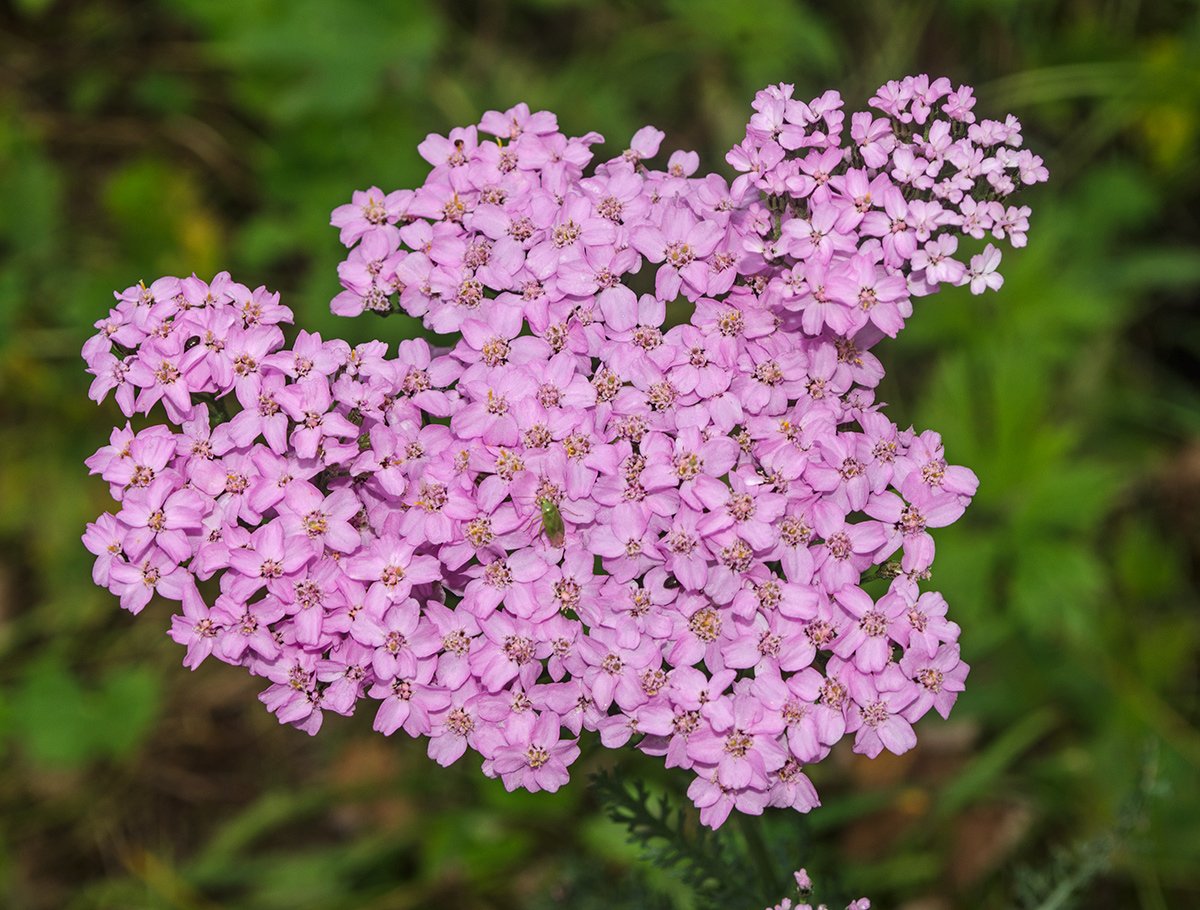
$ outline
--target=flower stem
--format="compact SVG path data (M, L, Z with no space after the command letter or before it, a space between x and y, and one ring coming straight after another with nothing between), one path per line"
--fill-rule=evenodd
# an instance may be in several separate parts
M747 845L749 854L763 882L763 893L769 895L775 893L780 888L778 873L763 835L761 825L761 816L753 816L737 813L738 821Z

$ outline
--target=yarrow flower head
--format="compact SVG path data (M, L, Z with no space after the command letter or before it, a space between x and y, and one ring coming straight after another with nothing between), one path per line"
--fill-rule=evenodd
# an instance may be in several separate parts
M128 419L162 406L166 423L126 422L87 463L107 482L119 509L89 525L83 542L97 557L94 577L136 614L157 594L182 603L170 629L191 668L213 656L268 680L261 699L281 720L315 734L326 712L348 715L363 701L374 704L376 730L428 738L430 756L447 765L472 750L506 787L554 790L566 782L584 729L612 748L632 745L695 774L690 791L705 825L779 805L807 811L820 802L804 770L850 733L859 753L902 752L916 743L912 725L931 708L947 715L967 675L943 598L923 589L935 554L931 531L960 517L978 484L970 470L947 464L939 436L896 428L873 398L883 370L870 348L905 327L917 298L949 282L979 292L1000 287L999 250L990 244L967 264L956 259L960 235L1026 242L1029 209L1004 202L1017 187L1046 179L1040 159L1020 148L1019 123L975 119L971 89L920 76L888 84L847 124L836 92L802 103L787 84L760 91L743 141L726 156L740 177L698 176L695 153L674 152L663 171L649 167L665 135L647 126L625 152L588 170L599 135L564 137L554 115L518 106L419 146L432 171L418 189L357 192L331 219L347 248L335 314L408 312L446 343L406 340L393 358L379 341L356 346L301 332L289 349L281 329L293 316L265 287L252 291L222 272L212 280L166 278L126 289L83 349L97 402L111 393ZM693 312L687 325L666 326L667 306L685 300ZM632 275L653 272L653 294L633 291ZM862 587L872 577L892 580L878 599Z

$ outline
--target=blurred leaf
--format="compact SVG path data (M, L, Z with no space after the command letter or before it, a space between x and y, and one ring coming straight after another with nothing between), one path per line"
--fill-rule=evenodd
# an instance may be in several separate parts
M44 658L30 668L21 686L15 692L12 709L14 733L33 761L52 765L79 765L92 758L100 723L92 704L73 676L49 658Z
M507 871L528 861L535 841L529 833L509 824L502 814L460 811L442 814L430 819L423 835L422 861L424 875L430 878L440 878L449 874L466 876L477 882L485 882L504 875Z
M988 88L995 96L997 104L1012 107L1024 107L1066 99L1085 97L1112 97L1130 92L1138 68L1129 63L1103 61L1027 70L997 81Z
M641 848L630 839L627 828L604 815L588 818L581 830L581 837L598 859L619 861L631 865L641 853Z
M124 758L139 746L156 717L159 707L159 695L156 681L150 671L138 668L117 669L105 678L99 689L84 688L72 674L48 655L33 663L14 692L11 708L11 724L15 737L33 761L50 765L73 766L98 758Z
M1135 292L1153 289L1188 289L1200 284L1200 251L1193 248L1156 248L1125 255L1116 265L1115 272L1123 286Z
M252 881L257 905L262 907L289 910L298 906L330 906L343 894L345 884L338 873L344 868L345 861L339 850L311 849L294 850L272 856L270 862L262 866Z
M12 724L11 717L11 709L7 693L4 688L0 688L0 761L6 757L9 737Z
M1082 248L1081 253L1091 249L1094 255L1082 257L1080 264L1104 259L1104 245L1097 245L1097 240L1111 238L1122 232L1141 226L1158 214L1160 202L1152 182L1147 180L1136 165L1122 162L1095 166L1081 179L1078 190L1068 207L1060 209L1058 219L1063 230L1073 230L1075 245ZM1078 230L1081 224L1087 227L1082 231Z
M21 257L47 258L53 253L61 202L61 180L52 165L41 157L6 110L0 109L0 242Z
M1041 635L1072 634L1078 640L1085 640L1094 632L1096 604L1105 586L1106 580L1103 564L1082 542L1043 537L1022 539L1013 576L1011 604L1016 615L1030 631Z
M440 21L426 2L412 2L391 6L356 0L331 4L318 0L298 0L284 5L264 0L175 0L179 7L208 26L217 39L213 46L224 62L252 78L242 81L247 101L263 114L280 123L294 123L303 117L329 113L341 118L363 113L382 91L389 73L411 78L421 73L431 60L440 36Z
M944 820L977 800L995 795L991 789L998 778L1021 755L1062 721L1054 708L1045 707L1029 715L1010 727L980 753L956 779L942 789L937 799L935 816Z
M101 751L118 759L131 754L141 743L149 732L160 710L160 693L158 681L150 669L141 667L117 668L105 677L96 695L97 709L102 718L105 729Z
M787 74L783 81L794 82L797 75L823 71L835 64L837 46L824 23L813 8L783 0L762 0L754 4L727 3L722 0L669 0L668 9L698 35L704 45L726 54L744 68L744 82L758 86L779 81L779 73Z
M1115 556L1113 562L1116 578L1128 597L1136 601L1161 601L1178 592L1184 577L1177 543L1163 538L1147 521L1126 521L1114 543Z
M1142 615L1148 612L1148 606L1134 603L1133 608L1136 615L1130 618L1133 624L1141 628L1135 640L1135 653L1133 657L1138 676L1147 686L1161 690L1170 688L1173 681L1186 673L1193 662L1200 643L1200 627L1195 616L1189 614L1151 622L1149 617Z
M332 794L314 787L302 792L268 792L246 807L237 815L223 824L194 865L195 874L205 878L219 875L219 870L232 859L249 851L257 841L274 831L283 828L317 812L328 804Z
M148 110L171 114L190 114L196 104L196 90L188 81L175 74L155 72L151 72L140 78L134 90L134 95Z
M37 17L47 10L54 0L15 0L14 6L23 14L32 17Z
M194 272L209 277L217 271L220 248L219 227L215 218L202 202L191 175L158 160L142 159L130 163L111 177L105 191L106 208L120 229L130 259L143 270L138 279L150 282L162 274L188 275Z
M909 850L859 870L851 865L845 876L854 882L853 889L856 894L865 892L873 894L882 889L911 889L915 886L927 887L936 882L942 869L943 861L935 850L914 851Z
M1015 529L1021 534L1041 534L1052 528L1082 531L1094 527L1111 509L1114 498L1127 482L1119 467L1090 460L1063 458L1060 464L1047 465L1045 471L1032 470L1025 489L1022 507L1014 516Z

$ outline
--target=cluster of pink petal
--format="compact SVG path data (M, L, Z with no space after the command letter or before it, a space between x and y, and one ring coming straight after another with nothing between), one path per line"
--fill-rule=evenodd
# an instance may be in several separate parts
M696 774L689 792L707 825L772 805L808 810L819 802L802 766L820 760L846 734L867 756L914 746L913 723L932 708L946 716L967 675L942 596L920 590L935 554L930 530L958 519L978 485L969 469L947 466L938 434L898 430L873 400L883 369L868 349L911 316L911 299L944 283L999 287L993 246L966 265L954 259L959 233L1024 241L1027 211L1000 202L1019 184L1045 179L1038 159L1021 151L1016 121L974 123L970 90L921 77L887 85L871 103L885 115L855 114L843 149L841 101L834 92L802 104L785 84L758 93L745 141L727 156L742 177L696 176L697 155L675 152L662 172L647 167L664 134L643 128L625 153L583 174L599 136L563 137L553 115L521 106L420 144L432 173L418 190L360 192L332 215L349 250L335 313L406 311L454 343L440 350L422 340L351 346L302 332L289 349L279 326L292 318L275 296L231 281L165 278L128 289L84 349L97 402L111 391L127 417L163 404L169 424L119 428L90 461L121 507L87 527L97 580L138 613L155 593L183 603L170 631L192 668L211 655L270 680L261 700L282 720L315 734L325 710L348 715L363 697L377 703L375 729L428 738L430 756L447 765L472 748L508 787L555 790L567 780L581 730L597 731L609 748L629 743ZM861 588L864 573L884 564L891 589L876 601ZM666 328L667 305L687 301L691 321ZM561 515L562 538L543 527Z

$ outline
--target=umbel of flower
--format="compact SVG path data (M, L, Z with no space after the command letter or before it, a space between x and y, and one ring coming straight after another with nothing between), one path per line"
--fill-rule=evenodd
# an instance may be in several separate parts
M553 114L517 107L419 145L432 170L417 190L363 190L332 214L348 252L334 313L409 312L448 343L356 346L302 332L289 350L280 327L293 319L276 295L230 279L166 278L127 289L83 349L97 402L112 392L127 418L163 408L164 423L119 426L87 465L109 482L118 510L89 525L83 541L97 557L94 576L136 614L157 594L183 604L170 629L192 668L212 655L268 680L262 700L282 720L315 734L326 710L346 715L367 699L379 731L428 738L430 755L447 765L472 749L506 786L553 790L566 782L582 730L595 731L609 748L631 744L695 774L690 792L706 825L771 805L810 810L818 798L803 769L848 735L865 755L912 748L914 722L931 708L946 716L967 675L943 598L922 588L935 553L931 531L959 518L978 484L969 469L947 465L938 434L897 429L873 398L884 368L869 350L913 316L913 300L946 284L999 288L997 248L957 261L960 234L1025 244L1028 209L1007 204L1015 188L1046 179L1014 121L975 120L970 89L922 76L888 84L847 124L836 92L802 103L785 84L758 92L744 140L726 156L740 177L698 176L695 153L673 153L664 171L650 168L664 134L647 127L625 152L586 171L599 136L564 137ZM861 588L867 572L893 579L878 601ZM667 304L690 305L690 321L667 327Z

